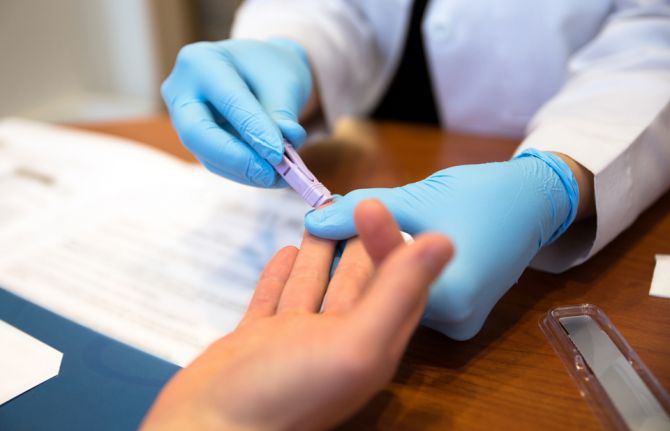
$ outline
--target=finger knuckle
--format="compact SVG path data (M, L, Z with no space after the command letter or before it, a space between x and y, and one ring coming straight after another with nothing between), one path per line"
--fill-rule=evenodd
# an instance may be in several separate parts
M241 120L238 125L241 134L244 134L256 136L261 135L264 129L263 125L264 121L262 113L257 112L245 112ZM233 109L239 109L238 107Z
M259 292L256 293L253 299L254 304L258 307L266 308L270 306L274 306L276 302L276 296L274 293L274 291L282 286L282 284L276 282L274 280L270 281L265 281L272 286L266 286L267 291Z
M170 77L167 78L167 79L163 81L160 87L160 93L164 101L168 107L170 107L172 99L172 94L170 90L170 86L169 81L170 81Z
M324 284L327 280L325 275L318 271L315 270L299 269L293 274L291 274L291 279L298 285L305 285L307 286Z
M284 107L282 108L274 109L271 113L275 120L283 121L284 123L291 122L291 127L300 127L297 121L295 113L289 109Z
M180 49L177 55L177 64L184 65L189 65L197 61L203 54L205 52L211 48L211 43L207 42L199 42L186 45Z
M357 261L350 261L344 262L340 261L338 265L337 270L346 280L349 283L360 283L360 280L365 280L369 278L372 270L371 265L368 261L362 260Z
M207 134L209 129L213 127L217 127L213 121L206 119L202 119L198 121L188 122L180 126L179 130L178 130L184 144L188 149L197 154L199 146L206 142Z
M198 122L188 122L181 126L179 132L185 145L191 150L194 143L199 137L200 134Z

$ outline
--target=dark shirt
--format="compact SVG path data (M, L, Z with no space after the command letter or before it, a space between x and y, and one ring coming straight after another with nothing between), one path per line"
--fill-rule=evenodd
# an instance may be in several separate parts
M401 61L391 82L383 98L371 115L374 119L439 124L439 120L432 89L425 53L422 34L422 23L429 0L414 0L409 28Z

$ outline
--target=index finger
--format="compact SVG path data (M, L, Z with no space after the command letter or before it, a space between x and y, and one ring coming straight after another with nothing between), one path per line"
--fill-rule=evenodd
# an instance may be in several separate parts
M335 247L335 241L322 239L314 236L305 231L301 247L283 291L277 310L278 313L291 311L318 312L320 308L328 281L332 261Z
M295 247L288 246L277 252L263 270L251 300L244 316L238 327L249 322L263 317L267 317L274 314L286 282L289 276L296 258L298 251Z
M359 237L348 240L348 241L345 249L330 282L325 296L323 308L324 313L341 312L351 309L362 294L374 270L374 266Z
M278 175L273 167L248 145L229 133L216 122L212 113L206 103L193 98L177 98L170 112L173 123L184 145L212 172L238 182L267 187L271 187L278 183Z
M274 165L281 162L283 155L283 139L278 125L273 121L232 64L224 59L217 57L213 60L206 61L204 67L207 73L203 74L202 90L209 101L251 147L262 157Z

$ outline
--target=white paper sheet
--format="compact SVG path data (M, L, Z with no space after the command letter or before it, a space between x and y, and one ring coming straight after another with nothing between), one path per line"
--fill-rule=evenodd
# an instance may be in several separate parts
M670 298L670 255L656 255L656 262L649 294L653 296L665 298Z
M63 356L61 352L36 339L3 321L0 321L0 345L2 349L0 353L0 405L27 391L53 377L58 376Z
M239 185L219 178L194 165L186 164L134 145L91 134L74 133L80 144L73 146L70 131L30 123L9 121L0 124L0 159L15 160L2 154L9 149L15 154L22 154L23 147L37 146L35 140L41 140L41 153L49 162L38 166L25 154L19 162L25 169L46 170L62 188L39 190L46 197L14 205L15 218L0 223L0 286L93 329L180 365L185 365L214 340L233 329L245 309L261 269L281 246L299 244L303 229L303 216L308 206L291 190L263 190ZM18 193L20 187L15 183L5 188L7 194ZM28 136L26 145L13 139L15 135ZM62 155L66 145L75 162ZM86 150L78 151L77 146L88 146Z

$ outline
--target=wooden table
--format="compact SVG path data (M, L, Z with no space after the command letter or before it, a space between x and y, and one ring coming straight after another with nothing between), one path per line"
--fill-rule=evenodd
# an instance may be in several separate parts
M601 429L598 422L538 327L538 322L548 309L561 305L594 303L603 309L667 390L670 386L670 300L648 296L655 254L670 254L670 192L643 214L634 225L587 263L558 276L529 270L496 306L481 332L469 342L456 342L424 327L417 331L393 383L345 425L343 429L464 429L473 430L510 429ZM397 124L378 124L352 121L343 123L331 141L308 148L304 153L307 163L334 192L343 193L355 188L395 186L420 179L441 168L453 165L508 159L516 145L517 141L450 134L431 127ZM187 160L194 160L180 144L167 119L151 119L86 126L85 128L130 138L167 151Z

